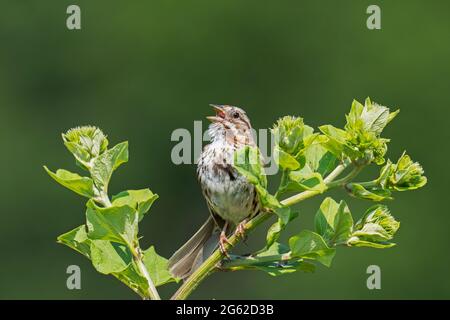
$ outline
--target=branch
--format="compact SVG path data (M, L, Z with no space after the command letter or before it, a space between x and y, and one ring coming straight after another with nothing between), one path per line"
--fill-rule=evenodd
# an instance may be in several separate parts
M363 168L363 165L358 165L360 166L355 166L353 170L346 176L340 179L334 181L328 184L328 188L332 188L337 187L344 186L350 181L358 175Z
M147 281L148 287L149 285L148 293L148 297L145 297L144 300L148 300L149 297L152 300L161 300L161 299L157 290L152 280L144 263L143 264L142 254L140 248L138 247L133 253L133 257L136 264L140 272L144 277Z
M196 288L216 267L224 257L222 253L217 248L211 256L206 259L200 267L196 270L191 275L176 292L172 297L171 300L185 300ZM281 204L288 206L295 204L319 194L319 191L308 190L281 201ZM259 225L271 217L273 213L268 211L266 211L261 213L247 223L244 227L247 233L251 231ZM341 174L350 163L345 162L337 166L324 180L330 190L330 183ZM225 245L227 250L229 250L237 244L242 239L234 234L229 239L229 243ZM359 169L356 167L352 172Z
M133 289L136 292L141 296L143 300L161 300L158 292L152 280L144 263L143 262L143 258L139 243L134 246L130 246L129 248L133 256L133 259L141 274L146 280L148 285L148 291L145 296L141 294L137 291ZM107 194L102 192L100 203L105 207L111 207L112 205Z

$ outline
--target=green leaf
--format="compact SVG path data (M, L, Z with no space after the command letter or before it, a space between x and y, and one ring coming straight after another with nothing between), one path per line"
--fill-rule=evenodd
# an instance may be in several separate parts
M275 196L271 195L267 190L260 185L256 183L255 188L258 194L261 204L264 208L271 208L271 209L279 207L281 205Z
M387 206L383 205L376 205L371 207L366 211L364 215L355 225L355 232L363 231L367 224L376 224L380 226L384 230L383 233L382 238L389 240L393 238L398 229L400 225L391 214Z
M280 146L275 146L274 149L274 159L277 165L283 169L290 170L295 170L299 168L300 167L300 163L291 155L285 152L278 147Z
M323 180L323 178L321 174L317 172L313 172L309 166L305 165L302 169L295 171L291 171L288 176L289 178L288 184L284 187L288 191L301 191L308 190L317 191L321 193L328 189Z
M389 114L387 124L388 124L399 114L400 110L401 109L397 109L397 110L393 112L389 112L391 113Z
M356 183L352 183L347 185L347 189L350 193L352 195L358 198L374 201L392 200L390 199L392 199L390 191L377 186L373 186L369 188L365 188L363 185Z
M364 238L373 242L382 241L384 241L388 240L392 238L383 228L383 227L376 223L366 223L361 230L359 230L355 231L352 235L353 237Z
M291 251L291 255L294 257L299 257L303 258L316 260L328 267L330 266L335 253L335 248L329 248L323 238L318 234L308 230L303 230L298 234L294 236L289 239L289 244Z
M390 248L396 245L395 243L383 242L373 242L362 240L357 237L353 237L349 239L347 244L350 246L355 247L368 247L380 249Z
M144 252L144 256L143 260L146 267L149 273L150 277L156 286L159 286L174 281L178 282L179 279L174 279L168 270L168 260L161 256L157 254L153 246L152 246Z
M88 169L89 167L89 163L92 157L89 153L89 152L84 149L79 145L75 143L71 142L65 142L64 144L68 150L72 153L80 167L84 169Z
M388 199L392 199L391 195L391 191L400 191L413 190L424 186L427 182L427 178L423 175L424 171L419 163L413 162L409 156L403 153L395 165L390 160L381 168L379 177L373 181L359 184L357 183L352 183L347 185L347 189L354 197L376 201L382 201Z
M254 147L246 146L239 149L234 153L234 161L233 165L236 170L242 175L251 183L255 185L259 185L265 189L267 186L267 180L261 161L261 156L258 148Z
M366 99L366 106L363 110L361 114L361 119L364 124L364 129L374 132L377 134L381 134L382 131L387 124L389 117L389 109L385 107L375 104L371 104L370 99Z
M381 168L379 177L375 180L375 184L381 188L382 189L387 189L388 187L388 180L392 170L393 165L391 161L388 159L385 165Z
M388 139L379 138L385 126L399 113L390 113L390 109L372 102L367 97L364 106L355 101L347 118L347 124L344 126L348 134L347 145L352 149L356 150L360 153L359 157L364 159L368 162L372 161L379 165L384 163L384 156L386 152Z
M239 266L239 259L232 260L237 269L257 269L266 272L272 276L277 276L298 271L309 272L314 272L315 268L314 264L309 263L301 259L296 258L288 260L283 260L282 255L288 253L290 250L288 246L275 242L270 247L252 258L245 258L241 260L246 262L241 266ZM278 259L274 261L269 261L263 262L259 259L267 257Z
M272 130L272 132L275 138L275 143L279 148L281 150L290 155L294 156L298 154L303 147L303 142L305 127L303 119L299 117L286 116L279 119Z
M87 177L82 177L75 173L70 172L66 170L60 169L54 173L45 166L43 167L49 175L57 182L63 186L76 193L80 195L85 197L90 198L94 197L93 180Z
M404 152L398 160L396 164L391 166L388 179L386 183L388 188L399 191L413 190L424 186L427 182L427 178L423 175L424 171L421 165L417 162L413 162L409 156Z
M281 207L274 210L278 217L278 219L269 229L266 238L266 248L270 247L278 240L281 233L289 222L298 217L298 212L294 212L288 207Z
M357 149L348 144L348 138L349 140L348 134L346 131L335 127L331 125L324 125L319 127L319 130L329 139L321 144L321 145L335 155L338 159L342 159L346 155L353 159L359 158L360 154Z
M380 105L376 103L371 102L370 98L367 98L363 107L357 100L354 100L350 112L347 116L346 130L355 131L365 132L369 132L373 133L378 136L379 136L387 124L398 114L398 110L391 114L389 108Z
M270 247L274 242L278 240L281 232L284 229L285 225L281 220L282 219L278 219L268 230L266 237L266 248Z
M262 166L260 154L258 148L246 146L237 150L234 154L234 166L237 171L246 178L248 182L254 185L259 197L259 199L263 207L274 209L275 208L282 207L277 199L267 191L267 179Z
M346 131L335 127L331 125L323 125L319 127L319 130L329 138L339 144L344 145L346 144L347 136L347 135Z
M322 145L341 159L348 157L355 162L369 163L374 162L379 165L383 164L385 160L384 156L387 150L387 143L390 140L379 137L382 131L389 121L393 119L398 112L390 113L389 108L373 103L368 98L364 106L355 100L354 100L349 114L346 116L347 122L344 130L339 129L329 125L321 126L320 130L328 137L328 141L322 143Z
M99 207L91 200L87 203L86 219L87 217L88 236L90 239L114 241L132 247L135 241L137 241L138 225L138 220L139 216L137 211L128 205L120 206L115 206L104 208Z
M65 245L69 247L82 254L88 258L90 258L91 254L90 249L91 240L87 238L86 228L85 224L78 227L68 232L61 235L57 238L57 242Z
M255 265L254 267L258 270L263 271L267 273L272 276L278 276L295 272L300 271L307 273L313 273L315 270L315 265L300 259L299 260L286 262L277 264L276 263L268 264Z
M140 273L138 268L133 260L132 254L126 246L113 242L102 240L93 240L91 248L92 254L92 261L94 266L100 273L113 275L135 291L144 296L148 294L148 282ZM155 286L160 286L169 282L178 281L178 279L173 279L170 274L167 268L167 259L156 254L153 246L144 252L143 257L143 261Z
M316 232L324 238L330 245L334 245L336 243L344 242L348 240L352 232L353 222L352 216L348 207L344 200L338 203L328 196L322 203L315 217L315 226Z
M351 234L353 227L353 219L349 209L345 201L341 201L337 212L334 218L334 223L333 227L334 231L333 237L330 239L334 243L338 243L342 242L347 241Z
M263 207L273 209L279 208L283 207L275 196L271 195L267 190L267 179L260 161L261 159L259 151L256 147L252 147L246 146L236 151L234 155L234 166L236 170L248 180L248 182L253 184L258 193L259 199Z
M331 198L327 196L323 201L319 209L316 214L314 222L315 224L315 229L317 233L326 239L330 239L334 234L334 224L336 216L339 210L339 204Z
M292 220L298 216L298 212L294 212L290 210L292 209L288 207L285 207L280 204L279 207L277 207L273 208L275 213L282 222L283 224L287 224L288 223Z
M146 278L141 275L140 274L136 265L134 261L125 269L120 272L111 274L114 276L134 291L143 297L148 296L148 292L149 286Z
M370 246L378 248L384 248L394 245L388 242L388 241L392 239L399 228L400 224L390 213L388 208L383 205L377 205L368 209L362 218L355 224L353 233L347 243L349 246Z
M97 271L103 274L119 273L127 269L132 261L132 255L128 248L124 245L118 243L112 242L105 240L92 240L90 249L92 262L93 265Z
M361 103L354 99L352 103L350 111L348 115L346 115L347 123L349 125L358 126L362 125L361 119L361 115L363 111L364 107Z
M313 172L319 173L322 177L327 175L329 173L336 167L336 163L337 159L334 155L320 144L314 144L307 148L304 155L306 163Z
M282 255L289 252L290 250L290 248L288 246L278 242L275 242L269 246L263 251L257 254L256 257L260 258L261 257L274 256L278 255Z
M122 142L98 156L94 161L92 166L91 173L93 179L96 185L100 189L107 190L107 187L111 178L112 173L122 164L128 161L128 142Z
M85 126L81 127L77 127L69 130L64 134L62 136L65 145L70 152L74 155L78 162L82 164L85 168L89 167L89 162L94 158L106 151L108 145L108 141L103 133L99 128L91 126Z
M154 193L148 189L144 189L140 190L130 190L124 191L112 197L112 206L120 206L127 205L133 208L138 211L139 215L139 221L141 221L144 216L149 210L155 200L158 199L158 195Z

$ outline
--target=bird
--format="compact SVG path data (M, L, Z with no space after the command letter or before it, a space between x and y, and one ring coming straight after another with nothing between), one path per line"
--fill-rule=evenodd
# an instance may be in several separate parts
M250 121L244 110L236 106L211 104L215 111L215 115L206 117L211 123L208 129L208 133L210 137L210 143L206 145L200 155L197 165L197 177L210 214L207 220L193 236L169 258L168 268L173 277L184 279L194 272L212 253L218 247L225 256L229 257L224 245L229 242L228 237L233 231L240 236L244 236L245 232L244 224L259 213L261 206L257 191L251 183L233 167L234 155L236 151L246 146L256 147Z

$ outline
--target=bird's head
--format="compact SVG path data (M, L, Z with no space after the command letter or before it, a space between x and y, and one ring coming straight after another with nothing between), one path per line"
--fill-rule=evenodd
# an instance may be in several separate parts
M238 107L227 105L219 105L211 104L216 113L214 116L209 116L206 118L212 122L209 128L209 132L213 140L225 137L229 142L231 139L241 141L248 140L253 141L250 121L244 110ZM244 144L250 144L248 142Z

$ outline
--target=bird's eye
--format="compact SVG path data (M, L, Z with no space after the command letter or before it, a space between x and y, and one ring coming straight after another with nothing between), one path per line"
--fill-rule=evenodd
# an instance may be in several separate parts
M239 113L238 112L234 112L232 116L234 116L232 117L236 119L240 117Z

